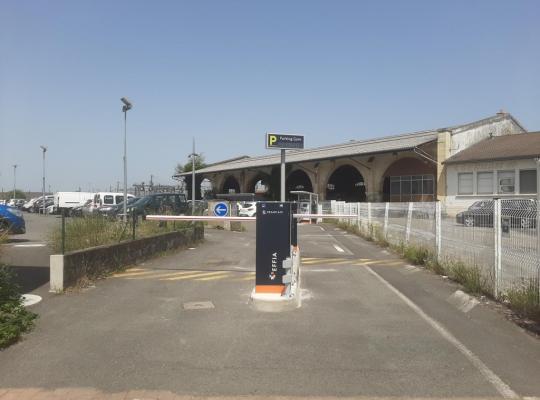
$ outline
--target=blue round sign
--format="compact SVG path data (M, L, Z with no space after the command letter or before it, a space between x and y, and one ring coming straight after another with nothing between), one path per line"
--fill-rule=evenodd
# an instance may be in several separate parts
M228 215L228 207L227 203L219 202L221 203L217 203L214 207L214 215L220 217L224 217Z

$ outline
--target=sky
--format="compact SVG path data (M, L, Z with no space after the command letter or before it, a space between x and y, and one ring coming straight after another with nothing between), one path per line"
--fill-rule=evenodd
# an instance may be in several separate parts
M305 134L306 148L454 125L491 116L501 109L508 111L530 131L540 130L540 1L275 1L48 1L0 0L0 190L9 191L13 186L13 164L17 164L17 189L41 191L42 161L41 145L47 146L46 161L47 184L53 191L88 190L107 190L123 180L123 116L120 98L126 95L134 105L127 115L128 184L154 179L154 183L171 184L176 163L186 163L193 139L208 163L242 155L263 155L271 151L264 148L265 132Z

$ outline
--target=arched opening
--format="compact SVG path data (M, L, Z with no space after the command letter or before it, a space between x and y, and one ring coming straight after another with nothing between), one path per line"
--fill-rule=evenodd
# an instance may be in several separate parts
M398 160L391 164L385 172L383 179L383 201L401 202L418 201L434 201L436 190L435 178L436 174L436 165L428 161L410 157L406 157Z
M366 190L364 178L356 168L350 165L343 165L335 170L330 177L327 184L326 193L326 200L337 200L351 202L362 202L366 201Z
M267 199L269 194L270 188L270 176L263 172L259 172L256 176L251 179L249 183L246 191L249 193L253 193L259 198L263 199Z
M204 179L203 179L200 186L201 194L203 199L211 199L215 198L214 188L214 184L213 183L210 179L206 178Z
M199 175L195 175L195 198L196 200L200 200L203 198L202 189L203 176ZM192 199L192 175L186 175L184 178L185 190L188 201Z
M306 172L302 171L304 170L297 169L290 174L287 178L286 183L286 198L289 200L295 200L297 196L293 196L289 193L292 191L302 191L313 192L313 187L310 179Z
M236 193L240 193L240 185L235 177L231 175L227 177L223 184L221 194Z

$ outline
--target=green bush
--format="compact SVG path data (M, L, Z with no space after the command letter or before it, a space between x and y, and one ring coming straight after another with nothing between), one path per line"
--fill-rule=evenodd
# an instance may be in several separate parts
M70 218L65 220L65 251L68 252L103 245L109 245L132 239L132 220L125 224L120 220L114 220L100 216L91 216L80 218ZM143 221L139 219L136 225L135 234L135 238L147 237L159 234L181 230L192 225L188 222L179 222ZM49 235L49 243L55 252L61 252L62 246L62 231L59 223Z
M22 298L18 288L13 282L13 274L6 266L0 266L0 349L4 348L18 340L22 334L31 330L34 325L34 320L38 315L26 310L22 304Z
M529 279L523 286L510 289L503 295L503 299L509 303L509 306L521 316L540 322L540 281L537 279Z

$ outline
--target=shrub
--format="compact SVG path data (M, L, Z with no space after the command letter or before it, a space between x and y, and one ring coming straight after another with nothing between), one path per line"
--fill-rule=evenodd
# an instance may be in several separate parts
M19 339L22 334L31 330L34 324L34 320L38 315L26 310L22 304L22 298L18 288L13 282L13 274L6 266L0 266L0 349L6 347Z
M540 322L540 283L539 279L530 279L523 285L519 287L515 287L509 290L503 295L503 299L507 301L510 307L521 316Z

